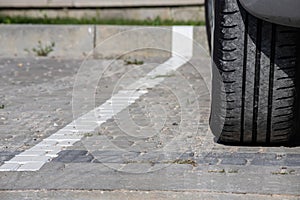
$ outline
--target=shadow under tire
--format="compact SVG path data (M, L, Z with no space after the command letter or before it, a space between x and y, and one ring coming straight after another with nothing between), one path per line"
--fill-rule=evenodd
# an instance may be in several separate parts
M288 145L292 143L296 132L297 120L297 84L296 80L297 74L297 66L299 63L299 29L291 27L282 26L261 20L248 13L241 7L237 0L220 0L215 3L214 32L212 33L213 41L212 47L213 71L212 99L210 123L211 129L220 143L244 145Z

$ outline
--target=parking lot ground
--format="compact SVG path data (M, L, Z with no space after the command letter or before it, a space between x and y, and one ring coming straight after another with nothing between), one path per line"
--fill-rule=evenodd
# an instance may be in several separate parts
M40 199L50 195L55 199L125 199L189 199L300 199L300 147L242 147L217 144L208 126L210 107L209 81L210 77L209 57L192 58L191 62L169 73L152 77L153 80L160 79L159 84L142 88L148 91L132 103L99 126L96 130L85 132L80 139L73 144L66 145L37 170L16 170L0 172L0 199ZM145 76L165 60L158 58L147 61L142 65L127 64L122 60L88 60L83 64L90 67L88 73L92 81L97 75L92 72L103 68L103 73L94 90L94 99L85 99L89 95L81 86L74 91L77 73L82 65L82 60L66 60L29 58L23 59L8 58L0 60L1 81L0 104L0 168L7 164L14 165L10 160L41 142L64 127L86 111L103 104L113 95ZM32 156L31 166L38 165L43 156ZM74 104L74 93L78 99L82 98L81 104Z

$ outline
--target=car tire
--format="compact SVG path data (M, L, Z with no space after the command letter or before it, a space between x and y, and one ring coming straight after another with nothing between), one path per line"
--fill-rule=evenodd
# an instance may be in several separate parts
M297 67L299 60L299 29L275 24L261 20L253 16L243 9L237 0L218 0L215 4L213 0L206 0L206 8L208 3L213 4L213 11L206 11L207 15L214 13L213 17L207 17L207 22L210 26L207 34L212 37L211 45L212 49L211 53L213 64L212 98L210 126L219 143L245 145L274 145L291 144L295 137L297 122L297 108L298 96L296 79L297 75ZM214 19L214 22L208 21Z

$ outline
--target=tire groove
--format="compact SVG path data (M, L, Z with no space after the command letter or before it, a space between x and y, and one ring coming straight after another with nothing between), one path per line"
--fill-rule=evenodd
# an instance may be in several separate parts
M260 75L260 66L261 52L261 48L262 28L262 21L258 19L257 20L257 29L256 46L255 65L255 69L254 88L254 92L253 111L252 130L252 143L256 143L257 141L257 137L258 131L257 133L258 122L257 124L258 117L258 113L259 95Z
M276 99L276 101L279 101L289 99L294 99L295 97L295 95L291 95L293 96L281 97Z
M246 12L245 17L245 23L244 40L244 50L243 55L244 53L243 62L243 66L242 89L242 97L241 114L241 125L240 132L241 130L240 138L240 142L243 142L244 140L244 133L245 113L245 102L246 84L246 78L247 56L248 38L248 15Z
M221 23L221 27L224 28L234 28L238 26L239 25L233 24L235 25L222 25Z
M280 110L289 108L293 108L295 106L293 105L290 105L286 106L278 107L274 110Z
M275 57L276 34L276 25L274 24L272 24L272 29L271 44L270 67L269 88L268 100L268 104L267 123L266 142L268 144L270 144L271 140L271 136L272 118L273 100L273 95L274 79L275 65L274 67Z
M237 58L227 59L220 58L218 59L224 62L233 62L237 60Z
M235 14L239 12L240 11L237 10L233 11L222 11L221 14L226 15L230 15Z
M291 125L290 126L282 128L275 129L274 131L283 131L288 130L294 127Z
M283 114L274 116L274 118L278 118L285 117L293 116L294 113L286 113L288 114Z
M294 115L293 117L287 120L275 122L274 124L281 124L290 122L294 120Z
M289 85L291 86L282 87L275 89L277 90L281 90L294 89L295 87L295 85Z
M283 77L277 78L277 80L281 80L290 79L295 79L295 76L292 76L288 77Z
M230 49L228 49L220 48L220 51L227 52L232 52L236 51L236 48Z
M226 41L233 41L237 39L237 37L229 38L222 37L221 39L220 37L221 40Z

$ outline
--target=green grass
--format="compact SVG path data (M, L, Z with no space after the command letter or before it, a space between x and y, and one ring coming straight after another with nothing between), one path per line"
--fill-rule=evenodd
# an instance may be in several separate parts
M58 18L60 17L52 18L48 18L47 16L38 18L31 17L17 16L13 17L5 16L0 16L0 23L3 24L87 24L110 25L134 25L157 26L161 26L184 25L188 25L199 26L204 25L206 24L202 21L181 21L167 20L163 20L158 17L154 19L144 20L139 20L117 19L110 19L88 18L83 18L79 19L73 18Z

